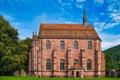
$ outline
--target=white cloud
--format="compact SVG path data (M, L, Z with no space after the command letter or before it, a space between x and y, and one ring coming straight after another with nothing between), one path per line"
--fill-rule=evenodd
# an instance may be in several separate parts
M63 6L71 6L73 1L74 0L58 0L58 3L62 5Z
M101 16L107 16L107 18L106 19L102 19L102 21L100 20L101 18L99 15L97 18L95 17L91 17L96 19L95 20L97 22L94 23L95 27L98 31L104 31L102 30L107 29L115 27L118 25L120 25L120 9L119 4L120 6L120 1L115 0L117 1L111 0L106 1L108 2L108 5L106 5L107 9L108 12L104 14L101 14ZM104 0L94 0L94 2L103 4L104 2Z
M68 7L72 6L74 0L58 0L59 1L57 2L63 6L70 6ZM79 8L82 8L81 4L79 4L85 1L86 0L76 0L76 4L77 2L76 6Z
M26 0L14 0L14 1L18 2L23 1L21 2L26 2ZM10 2L13 1L13 0L6 0ZM27 1L28 1L29 0L27 0Z
M113 41L107 42L108 41L104 42L103 40L102 45L102 50L105 50L112 47L120 44L120 40L119 40L112 42Z
M78 8L83 9L83 6L79 4L76 4L77 9Z
M58 0L58 3L61 3L62 1L63 0Z
M86 0L76 0L76 2L84 2Z
M111 0L113 1L109 1L109 6L108 4L107 11L109 12L109 16L112 20L113 21L117 23L120 23L120 8L119 4L120 6L120 1L118 0Z
M9 15L3 14L3 17L7 20L12 21L10 20L14 20L14 17L13 17Z
M99 32L99 34L102 40L102 49L104 50L117 45L120 44L120 33L119 35L109 34L101 32Z
M112 28L119 24L120 23L107 23L104 27L104 29Z
M120 5L119 7L120 3L120 0L113 0L111 1L112 0L108 1L109 3L108 8L107 6L108 11L114 13L112 12L117 12L120 13L117 11L120 11Z
M111 4L113 5L109 5L108 7L108 11L111 12L116 12L118 10L115 9L115 5Z
M11 25L16 28L19 29L22 24L23 23L17 22L11 22Z
M81 9L85 6L83 6L83 2L85 2L85 0L76 0L76 7Z
M116 21L114 22L120 23L120 16L116 16L118 17L115 17L112 19Z
M114 22L119 23L120 23L120 13L116 12L117 13L110 13L110 16Z
M94 2L101 5L104 4L104 0L94 0Z
M42 23L46 22L47 19L49 19L47 15L48 14L42 13L41 16L39 16L35 17L34 21L40 21Z
M10 22L10 24L14 27L18 29L19 27L22 23L16 21L14 17L10 15L6 14L3 13L3 17Z
M20 40L21 39L25 39L27 37L31 37L32 33L33 32L29 29L26 29L26 26L23 26L27 24L28 23L22 23L18 21L12 16L11 15L2 13L3 17L7 20L8 20L12 27L13 27L18 30Z
M106 29L112 28L120 24L118 23L111 23L99 22L95 22L94 25L97 31L100 31Z
M120 44L120 35L111 34L107 33L104 33L104 29L107 29L115 27L115 26L119 24L117 23L109 23L101 22L97 22L93 25L95 25L95 28L98 33L98 34L102 40L102 49L104 50L117 45Z
M29 1L31 1L31 0L0 0L0 4L3 4L4 5L4 3L6 3L7 2L7 4L9 4L11 6L17 5L18 6L18 5L22 7L25 6L25 4L27 4ZM23 3L21 4L21 3ZM23 5L24 4L24 5Z
M75 22L71 21L66 21L63 23L68 24L77 24Z
M100 28L104 28L105 24L105 22L96 22L94 23L95 27Z

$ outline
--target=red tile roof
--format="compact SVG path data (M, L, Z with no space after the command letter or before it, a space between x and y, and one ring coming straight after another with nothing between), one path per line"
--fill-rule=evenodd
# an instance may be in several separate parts
M40 27L39 37L42 38L59 38L66 39L71 38L69 39L73 38L76 39L85 38L89 38L100 39L92 25L89 25L85 26L81 24L41 24Z

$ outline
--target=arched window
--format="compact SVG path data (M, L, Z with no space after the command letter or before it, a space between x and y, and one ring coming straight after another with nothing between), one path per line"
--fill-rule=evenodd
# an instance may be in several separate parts
M87 62L87 70L92 70L92 61L89 59Z
M76 58L74 61L74 64L78 64L78 60Z
M50 41L47 41L46 44L46 49L50 49L51 48L51 44Z
M65 45L64 41L61 41L60 44L60 49L64 49Z
M88 43L88 49L92 49L92 42L90 40Z
M46 70L51 70L51 60L49 59L47 59L46 64Z
M60 70L64 70L65 62L62 58L60 61Z
M74 49L78 49L78 42L76 40L74 43Z

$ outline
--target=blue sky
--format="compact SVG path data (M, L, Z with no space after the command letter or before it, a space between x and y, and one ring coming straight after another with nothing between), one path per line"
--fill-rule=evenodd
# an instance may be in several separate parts
M83 10L84 4L84 0L0 0L0 14L4 16L10 23L11 25L17 29L18 29L20 39L24 39L27 37L32 37L32 32L35 31L39 32L39 25L42 23L51 23L70 24L82 24ZM103 42L102 45L103 46L103 50L116 45L120 44L120 0L86 0L86 8L88 21L87 22L88 24L92 24L95 28Z

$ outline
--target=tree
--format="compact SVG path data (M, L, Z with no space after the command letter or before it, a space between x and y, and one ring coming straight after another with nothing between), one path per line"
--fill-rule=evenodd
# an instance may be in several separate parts
M109 70L112 69L120 70L120 45L116 45L118 46L115 46L104 51L105 55L106 63L106 69L108 75Z
M27 39L21 40L17 43L19 43L19 47L17 51L18 55L19 53L22 59L21 62L22 60L22 64L20 64L19 69L24 69L27 73L28 71L28 55L30 47L31 41L33 39L29 38L25 38Z
M109 53L105 53L105 59L106 67L106 71L109 71L111 69L116 69L116 65L117 66L115 62L112 58L112 57Z
M30 48L31 39L29 38L27 38L23 40L19 40L18 37L18 33L16 29L10 25L8 21L3 18L3 16L0 16L0 75L4 75L4 73L8 73L8 75L13 72L16 71L20 71L18 70L24 69L26 72L28 69L28 52Z
M17 64L18 64L17 60L18 58L16 57L18 57L15 52L18 41L18 34L17 30L12 27L7 20L4 19L3 16L0 16L0 72L4 72L3 73L11 70L16 68Z

